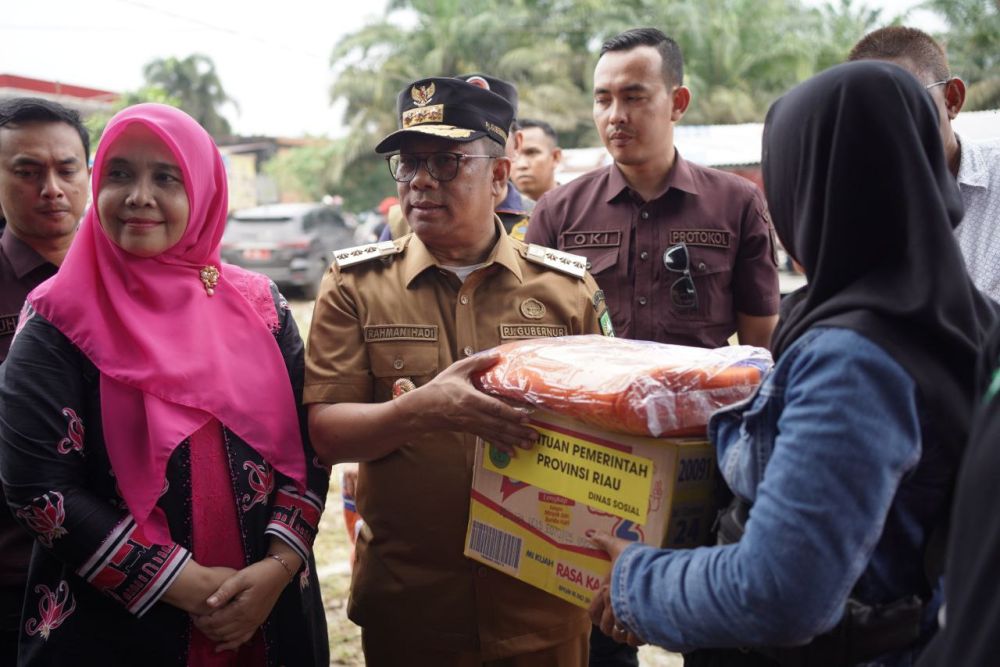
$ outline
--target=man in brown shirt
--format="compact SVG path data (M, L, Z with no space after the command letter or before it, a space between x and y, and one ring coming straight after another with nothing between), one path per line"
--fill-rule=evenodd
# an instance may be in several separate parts
M682 118L690 101L690 92L683 84L683 59L678 44L655 28L631 29L605 42L595 69L593 115L597 129L614 160L612 166L592 171L544 195L534 209L526 241L585 255L590 269L607 298L616 332L621 337L702 347L723 347L736 332L740 343L768 347L777 318L779 295L775 239L761 191L744 178L684 161L673 145L673 125ZM638 664L634 649L613 643L595 627L591 645L591 667L630 666Z
M683 67L679 46L657 29L646 28L627 31L604 44L594 75L594 118L598 130L615 163L609 167L592 171L544 195L534 210L526 241L585 255L590 270L607 297L616 331L622 337L706 347L723 346L734 332L741 343L767 347L776 321L779 297L775 243L762 192L744 178L684 161L673 145L673 125L681 119L690 101L690 91L682 85Z
M475 355L504 342L524 338L601 332L601 319L610 334L610 317L581 257L525 244L507 235L493 211L494 198L508 180L510 165L503 148L514 109L501 96L456 79L421 79L401 91L398 106L401 129L385 138L375 150L387 154L403 211L414 232L399 239L338 251L316 304L309 337L304 401L310 404L309 421L313 445L324 462L361 461L357 505L367 524L359 537L348 615L361 626L367 665L483 665L499 661L516 667L586 665L589 622L584 610L463 556L476 435L510 451L531 447L536 433L524 424L525 412L477 391L469 378L497 361L494 354Z
M542 120L521 119L518 123L521 140L520 148L513 160L514 182L522 192L536 201L544 194L558 186L555 176L562 159L562 150L558 144L558 135L550 124Z
M0 361L6 358L21 309L28 292L55 273L69 247L87 202L89 137L76 112L50 101L33 98L16 98L0 102L0 214L5 220L0 245ZM16 664L18 628L33 538L16 523L5 504L0 509L0 664Z

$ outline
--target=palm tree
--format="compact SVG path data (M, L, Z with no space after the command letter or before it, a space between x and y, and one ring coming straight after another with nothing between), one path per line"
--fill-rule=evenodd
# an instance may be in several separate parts
M819 71L845 61L851 49L864 35L878 27L893 23L902 23L903 17L897 16L887 21L882 20L882 10L869 8L863 4L857 5L851 0L840 0L836 2L829 2L813 11L814 30L818 40L813 49L815 55L815 70Z
M520 88L522 115L542 113L543 118L556 118L560 130L589 124L589 102L583 98L583 90L571 82L581 79L564 62L577 56L572 50L539 38L535 31L540 25L538 2L514 0L499 13L493 0L396 0L390 3L384 17L339 40L331 54L331 66L339 73L331 89L331 98L346 101L345 119L349 128L348 137L334 158L331 169L337 183L360 164L372 166L368 158L377 139L396 128L396 94L407 82L427 76L450 76L479 70L512 81ZM408 15L405 28L395 20L402 9ZM372 169L383 170L382 164Z
M966 81L968 90L965 108L969 110L991 109L1000 107L1000 0L929 0L921 6L942 15L948 25L948 31L939 37L946 47L952 71Z
M138 90L123 93L108 112L98 112L90 115L83 121L90 135L92 145L97 145L107 124L113 115L126 107L142 103L152 102L179 107L179 101L169 95L161 88L154 86L146 86Z
M448 76L479 70L514 82L520 92L520 116L547 119L559 132L562 146L594 145L598 141L591 117L592 75L601 41L626 29L646 25L658 26L678 41L685 55L687 82L695 94L686 122L707 123L760 121L774 98L818 70L843 59L852 44L877 20L878 13L856 3L861 0L832 0L825 8L809 9L799 0L583 0L507 0L502 5L494 0L390 0L385 16L341 40L332 51L331 66L338 73L330 97L346 100L345 120L350 127L350 139L336 157L332 168L336 174L350 173L356 160L369 154L377 138L396 128L395 95L408 81L427 76Z
M183 59L172 57L154 60L143 66L143 73L148 85L157 87L163 90L170 96L178 100L180 107L198 121L213 137L222 138L231 135L231 128L229 122L218 109L226 103L236 103L226 93L216 71L214 63L209 57L201 54L193 54Z

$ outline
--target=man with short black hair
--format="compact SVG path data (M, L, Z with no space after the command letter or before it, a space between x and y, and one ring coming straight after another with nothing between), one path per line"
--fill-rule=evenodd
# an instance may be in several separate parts
M512 181L509 179L495 199L495 211L507 231L514 239L524 240L535 200L524 197ZM514 84L496 77L480 73L459 75L456 78L493 92L505 99L514 108L514 116L508 131L508 137L504 147L506 157L512 161L516 158L521 148L520 124L518 120L519 104L519 94Z
M656 28L636 28L605 41L594 74L594 122L615 164L588 173L548 193L536 206L526 241L585 255L588 266L606 296L616 333L622 337L703 347L723 347L736 332L740 343L768 347L776 321L779 300L776 245L762 192L744 178L684 161L674 146L674 126L683 116L690 101L690 92L683 84L683 59L678 44ZM636 650L613 641L594 627L591 642L591 667L637 666Z
M979 143L971 142L963 143L951 125L963 107L966 93L965 84L960 78L952 76L945 51L941 45L929 35L917 29L903 26L888 26L874 31L863 37L852 49L848 60L881 60L891 62L909 71L924 85L938 110L940 134L949 168L958 181L965 206L965 215L955 232L970 274L976 286L992 299L1000 301L1000 225L996 224L1000 216L1000 140Z
M586 255L590 269L607 298L616 332L623 337L705 347L722 347L735 332L742 344L768 347L777 316L779 298L776 247L763 195L753 183L738 176L685 161L674 147L674 126L683 116L690 101L690 92L683 84L683 62L678 44L655 28L639 28L614 36L603 45L594 73L594 122L615 164L588 173L548 193L535 208L526 241Z
M0 102L0 215L7 221L0 240L0 362L6 357L25 298L32 289L54 274L66 255L87 202L89 137L76 112L51 101L35 98L15 98ZM7 506L0 508L0 664L15 664L19 623L29 561L34 538L16 524Z
M555 174L562 160L562 151L558 144L558 135L551 125L542 120L522 119L518 122L521 139L521 145L513 163L513 179L520 191L537 201L542 195L557 186Z

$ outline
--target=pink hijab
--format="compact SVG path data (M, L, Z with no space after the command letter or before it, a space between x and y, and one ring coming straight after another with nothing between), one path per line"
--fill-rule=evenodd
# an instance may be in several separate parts
M220 263L220 243L226 222L228 198L225 169L220 154L207 132L184 112L159 104L140 104L114 115L102 136L93 171L93 202L57 275L28 295L33 308L67 336L99 368L103 430L110 461L124 499L140 527L147 523L163 487L166 465L175 447L214 417L254 448L272 467L304 486L305 460L293 391L281 353L266 323L231 280L240 270ZM127 253L109 239L99 221L96 204L109 148L130 124L142 124L166 143L182 172L190 208L189 223L180 241L156 257L143 258ZM216 266L221 274L211 297L199 276L201 267ZM162 536L158 520L149 522L152 533Z

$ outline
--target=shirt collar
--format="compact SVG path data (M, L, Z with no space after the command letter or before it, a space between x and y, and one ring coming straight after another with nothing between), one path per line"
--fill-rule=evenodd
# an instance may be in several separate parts
M959 138L960 156L959 172L956 180L962 185L980 188L986 188L989 184L989 174L979 146L969 142L962 142Z
M681 156L680 152L675 149L675 157L673 166L668 174L666 182L662 190L652 200L661 199L672 187L694 195L699 194L690 166ZM609 203L631 189L624 175L617 164L613 163L610 167L610 171L605 192L605 200Z
M504 199L495 208L495 212L502 213L523 214L527 213L522 196L512 181L507 181L507 193Z
M0 237L0 245L15 274L19 280L31 272L44 265L54 266L29 245L14 235L8 225Z
M524 281L513 240L507 235L499 218L494 214L494 221L498 234L498 239L485 262L486 266L495 263L505 268L515 275L519 282ZM405 260L407 264L404 275L405 284L408 289L415 278L430 268L440 266L439 263L415 233L410 235L407 241Z

